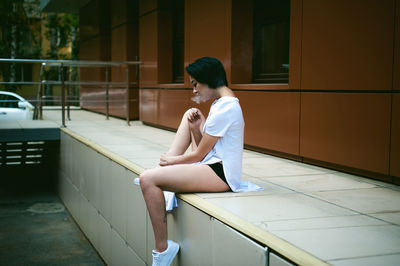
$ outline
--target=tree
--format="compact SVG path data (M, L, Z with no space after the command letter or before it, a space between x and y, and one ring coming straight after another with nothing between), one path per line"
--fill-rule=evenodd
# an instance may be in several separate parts
M79 60L79 16L76 14L63 14L51 13L45 14L40 12L40 0L0 0L0 58L51 59L68 59ZM27 64L17 64L13 63L7 64L2 63L0 66L0 75L4 81L21 81L23 71ZM45 74L45 78L51 80L58 80L59 73L58 69L49 69ZM42 49L44 41L48 41L50 45L50 49L42 54ZM51 86L46 89L46 95L51 96L53 95ZM76 69L71 72L72 78L76 79L78 73ZM6 89L12 91L16 90L18 86L7 86ZM45 26L44 39L42 39L42 22ZM71 52L66 52L64 48L71 46Z
M47 22L45 25L47 29L45 35L49 42L50 49L47 51L46 56L49 59L67 59L78 60L79 58L79 19L78 15L74 14L67 14L47 13ZM45 71L44 75L47 80L58 80L60 68L56 67L51 67ZM48 84L45 89L45 95L53 95L53 86ZM76 80L78 72L76 68L73 68L71 74L71 80ZM67 47L71 44L71 54L62 53L62 49Z
M0 40L1 44L0 49L0 57L5 58L37 58L40 54L41 48L38 39L41 36L30 27L30 21L25 14L30 11L30 5L23 5L26 3L22 0L2 0L0 3ZM4 81L17 81L21 76L21 72L23 71L23 67L14 63L8 64L1 64L0 67L1 74ZM7 86L7 90L16 90L17 86ZM32 1L35 2L39 2L36 0Z

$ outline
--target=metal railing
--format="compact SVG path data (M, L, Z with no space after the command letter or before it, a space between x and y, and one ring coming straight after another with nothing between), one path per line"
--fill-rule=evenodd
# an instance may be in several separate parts
M27 63L40 64L40 68L38 81L0 81L0 85L37 85L37 88L35 104L35 110L34 119L43 119L43 106L47 96L44 93L44 85L61 85L61 114L62 125L66 128L65 115L65 111L67 111L67 117L70 121L70 85L76 85L79 87L82 85L94 85L105 89L105 110L106 119L109 119L109 105L110 101L109 96L109 91L111 87L126 87L126 121L129 126L130 124L130 98L129 94L130 86L134 86L137 90L139 86L139 69L140 61L99 61L77 60L53 60L31 59L12 59L0 58L0 63ZM80 79L76 81L70 81L70 69L76 67L79 74L81 68L105 68L105 81L80 81ZM112 67L125 67L125 81L120 82L110 81L110 71ZM46 80L43 75L45 70L48 67L57 67L59 70L59 78L56 80ZM130 82L130 77L129 66L133 65L136 66L135 78L135 82ZM68 100L65 99L67 95Z

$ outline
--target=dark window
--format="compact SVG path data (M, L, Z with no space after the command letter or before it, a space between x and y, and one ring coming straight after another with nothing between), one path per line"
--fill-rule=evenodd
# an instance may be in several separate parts
M254 0L254 42L253 65L253 83L288 83L289 61L289 31L290 9L290 0Z
M172 21L172 26L173 54L173 58L172 62L173 66L173 83L184 83L184 0L173 0Z
M14 97L14 96L2 94L0 94L0 107L5 108L18 108L18 102L20 101L19 99Z

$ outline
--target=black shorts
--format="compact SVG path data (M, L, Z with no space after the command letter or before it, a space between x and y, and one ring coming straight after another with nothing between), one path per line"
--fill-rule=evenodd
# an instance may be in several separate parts
M221 180L227 184L229 188L229 185L224 174L223 168L223 164L218 162L218 163L211 164L207 165L210 166L214 172L215 172L217 176L219 176Z

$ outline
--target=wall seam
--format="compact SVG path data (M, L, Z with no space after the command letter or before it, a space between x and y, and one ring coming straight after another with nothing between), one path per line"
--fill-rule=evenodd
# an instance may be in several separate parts
M110 29L111 31L119 28L125 25L126 25L130 24L127 22L124 22L117 24L110 27Z
M140 15L139 14L139 19L145 16L157 11L159 8L157 8L159 7L155 8Z
M393 2L394 8L394 15L393 13L394 18L393 25L394 25L393 30L393 44L392 65L392 92L395 88L394 89L395 82L395 70L396 42L397 36L396 38L397 24L396 26L397 18L399 15L397 11L397 7L398 1L394 0ZM392 178L391 171L391 163L392 149L391 151L392 143L392 134L393 112L393 93L391 93L390 98L390 107L389 128L389 137L388 158L388 176L391 177L391 182L394 183L394 175Z
M300 157L300 161L303 162L303 156L301 156L301 119L302 111L301 113L302 107L302 65L303 45L303 29L304 25L303 20L303 1L301 1L301 13L300 17L301 25L300 39L301 37L300 48L300 68L299 87L299 124L298 147L298 156Z
M388 156L388 176L391 177L391 182L394 183L394 177L392 177L391 172L391 156L392 136L392 132L393 114L393 95L390 95L390 110L389 127L389 139Z

